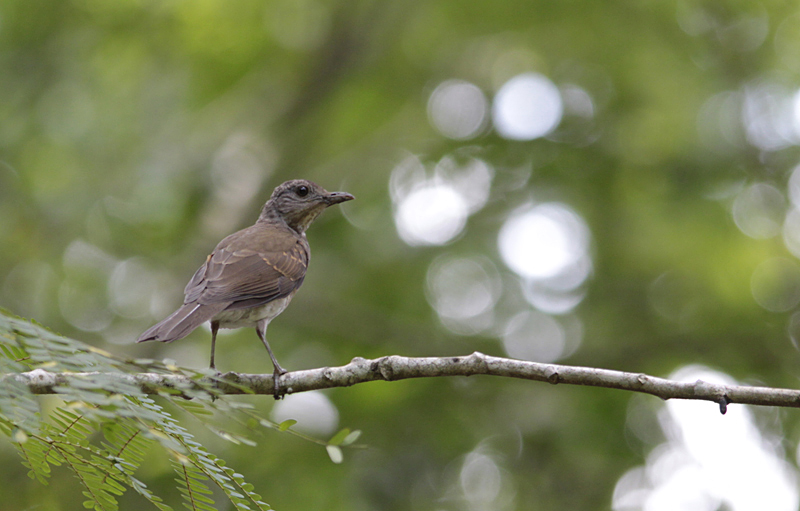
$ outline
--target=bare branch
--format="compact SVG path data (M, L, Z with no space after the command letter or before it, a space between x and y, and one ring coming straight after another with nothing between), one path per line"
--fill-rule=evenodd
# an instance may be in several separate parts
M397 356L388 356L372 360L355 358L347 365L289 372L280 378L280 387L290 393L346 386L377 380L389 381L428 377L490 375L546 382L610 388L650 394L665 399L690 399L711 401L719 404L722 414L729 403L787 407L800 407L800 390L759 387L718 385L699 380L690 384L641 374L595 368L547 364L495 357L476 352L468 356L433 358L413 358ZM229 372L214 378L206 378L203 382L226 394L273 394L272 374L249 374ZM54 394L56 387L69 385L71 380L97 376L101 373L53 373L39 369L29 372L3 375L0 379L0 384L11 378L25 385L35 394ZM182 375L149 373L103 373L104 378L118 378L120 382L134 385L146 393L153 394L164 388L190 388L195 385L194 380Z

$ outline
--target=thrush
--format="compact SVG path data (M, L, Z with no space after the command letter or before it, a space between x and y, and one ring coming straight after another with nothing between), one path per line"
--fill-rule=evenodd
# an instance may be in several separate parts
M278 186L264 206L258 219L254 225L230 235L220 242L184 288L184 304L168 317L143 333L136 342L153 341L170 342L183 338L206 321L210 321L212 338L210 368L215 370L215 344L219 328L254 327L259 338L266 348L272 362L276 400L279 396L279 377L286 372L279 364L266 338L267 325L286 308L304 280L310 257L310 251L305 232L310 225L327 207L354 199L353 195L343 192L329 192L315 183L305 180L290 180Z

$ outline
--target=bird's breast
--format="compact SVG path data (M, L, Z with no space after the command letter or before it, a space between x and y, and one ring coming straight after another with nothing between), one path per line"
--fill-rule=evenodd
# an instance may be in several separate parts
M292 295L283 298L274 300L263 305L249 308L229 310L224 310L216 315L212 320L219 321L220 328L232 328L255 327L258 322L262 320L270 321L280 314L288 305L291 300Z

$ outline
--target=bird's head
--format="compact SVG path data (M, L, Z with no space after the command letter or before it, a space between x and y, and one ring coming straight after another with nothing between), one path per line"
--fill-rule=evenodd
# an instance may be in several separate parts
M269 200L264 206L258 221L283 221L292 229L302 234L323 210L330 206L354 199L353 195L343 192L329 192L317 184L307 180L298 179L287 181L275 188Z

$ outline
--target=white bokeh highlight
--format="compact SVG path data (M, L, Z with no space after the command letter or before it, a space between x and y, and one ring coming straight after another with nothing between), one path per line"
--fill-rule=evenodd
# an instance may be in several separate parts
M565 113L579 117L589 119L594 117L596 108L593 100L591 96L585 89L573 84L565 84L560 88L560 92L563 102L563 108Z
M502 339L504 349L509 357L517 359L548 363L553 362L562 357L566 346L566 334L564 329L554 317L537 311L526 311L515 315L507 324Z
M486 257L455 257L445 256L436 259L429 268L427 276L426 296L442 322L447 328L456 333L469 335L478 333L491 327L494 321L494 308L502 293L502 284L494 266Z
M454 491L448 493L445 499L461 504L451 508L472 511L503 511L516 509L516 496L517 492L513 479L503 467L502 458L485 445L481 445L466 455L457 471L455 480L451 482Z
M732 511L795 511L799 505L797 471L784 458L779 441L763 437L749 408L738 405L730 405L725 415L720 414L718 407L704 401L682 400L669 400L663 408L658 420L668 440L654 449L648 457L645 466L632 469L620 478L613 494L612 507L613 511L714 511L722 508ZM693 382L699 379L712 383L731 385L738 384L727 375L701 366L688 366L677 371L669 377L677 381Z
M561 203L546 203L533 206L526 206L509 216L500 231L498 242L501 257L511 270L523 278L546 279L558 277L569 268L580 263L587 253L589 240L589 231L582 219L569 207ZM583 269L580 273L584 279L586 273Z
M781 233L786 207L784 196L775 186L764 183L755 183L743 189L735 199L732 208L732 213L735 224L744 234L755 239L765 239L773 237Z
M513 140L531 140L545 136L555 129L560 122L563 114L563 102L558 88L546 77L537 73L525 73L514 77L507 82L500 88L495 96L492 112L494 126L500 136Z
M292 418L298 422L293 429L312 435L325 436L330 435L336 431L339 421L339 413L336 407L325 394L319 391L312 391L289 395L284 399L276 402L271 412L272 420L279 423Z
M466 456L460 474L460 484L465 497L470 506L480 509L486 509L491 507L500 494L502 487L502 474L496 462L488 455L477 452L472 452Z
M761 80L749 84L744 87L741 111L741 119L748 142L759 149L767 151L776 151L798 143L798 130L796 92L789 90L781 84L765 80Z
M548 314L562 315L570 312L578 306L584 298L586 294L585 290L581 288L573 289L559 289L550 285L554 282L558 283L558 279L554 279L544 282L528 279L522 282L522 286L523 294L527 301L537 309ZM588 273L576 272L574 274L588 276Z
M434 176L438 179L447 183L462 197L466 204L469 214L475 213L484 207L488 200L494 175L492 167L485 161L477 158L470 158L461 164L455 161L452 157L446 156L439 161L434 169Z
M428 103L428 114L430 122L442 135L455 140L465 140L473 138L482 132L488 122L488 103L482 91L474 84L461 80L447 80L438 85L431 94Z
M484 161L474 157L458 163L454 157L444 157L430 173L416 156L410 156L396 166L391 175L389 187L393 205L395 226L401 239L411 246L442 245L449 243L459 235L465 227L469 216L483 207L488 199L493 175L491 167Z
M441 245L447 243L462 231L466 223L468 212L466 201L452 186L442 183L430 183L413 191L400 203L395 217L398 233L403 240L410 245Z
M581 216L565 204L558 202L537 204L527 204L511 213L501 228L498 237L498 249L505 264L520 277L525 298L540 311L552 314L564 314L573 310L582 300L585 294L580 288L592 273L592 263L589 253L590 231Z

